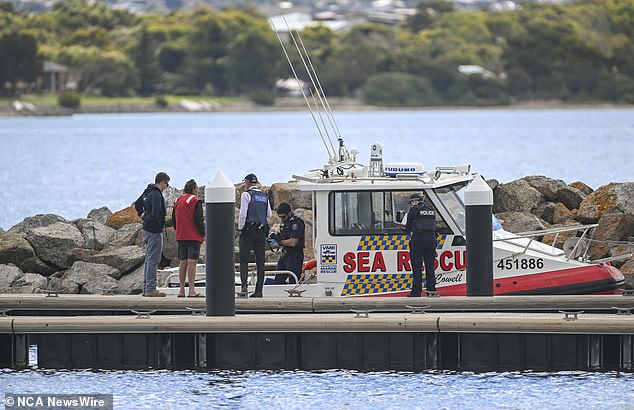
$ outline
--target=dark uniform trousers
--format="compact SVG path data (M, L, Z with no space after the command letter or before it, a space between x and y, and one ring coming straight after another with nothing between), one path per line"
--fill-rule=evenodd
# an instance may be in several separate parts
M299 281L301 275L301 271L303 263L303 250L301 249L298 251L286 251L283 255L278 262L277 266L277 270L287 270L293 272ZM288 277L291 283L296 283L294 278L288 274L275 274L275 284L285 284Z
M239 242L240 275L242 287L245 288L248 281L248 262L251 249L254 251L257 271L257 279L255 291L257 293L261 293L263 287L265 267L265 256L266 234L262 229L249 232L244 232L240 235Z
M415 295L420 296L422 292L422 264L424 259L426 278L426 290L431 291L436 291L436 282L434 270L434 266L436 249L436 234L432 232L427 232L423 233L414 233L409 244L410 248L410 260L412 267L413 277L413 281L411 293Z

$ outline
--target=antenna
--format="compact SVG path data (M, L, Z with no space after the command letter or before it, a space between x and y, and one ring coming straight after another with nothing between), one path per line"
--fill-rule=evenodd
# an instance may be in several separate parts
M308 107L314 122L329 156L329 163L332 165L339 163L351 161L354 162L344 144L343 138L332 113L332 110L327 100L320 81L301 37L298 32L293 33L286 19L287 18L283 18L287 28L289 36L292 41L305 69L314 91L311 95L314 107L311 104L306 95L299 78L286 49L272 19L271 24L274 30L295 78L300 88L301 92ZM322 111L328 120L330 126L338 141L338 149L335 148L323 116ZM319 123L316 117L315 111L319 117Z
M291 61L286 49L276 27L271 19L270 22L281 46L288 63L297 82L298 86L307 105L321 139L328 153L329 157L332 161L335 157L336 154L333 146L331 153L331 151L327 144L323 134L321 128L318 123L311 105L302 86L301 82ZM332 148L332 142L329 136L327 137ZM288 23L284 20L286 23L288 28ZM289 32L290 34L290 27Z

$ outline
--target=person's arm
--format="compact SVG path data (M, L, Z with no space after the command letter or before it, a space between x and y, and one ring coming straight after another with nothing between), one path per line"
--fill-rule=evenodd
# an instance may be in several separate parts
M172 210L172 224L174 229L176 229L176 220L175 205L177 204L174 204L174 206Z
M295 221L291 227L290 232L290 237L286 239L281 240L279 243L284 246L289 247L294 247L298 244L300 237L304 235L304 225L302 221ZM292 228L295 227L295 229Z
M243 192L241 196L241 203L239 212L238 225L238 230L242 230L244 227L246 220L248 208L251 198L249 193L247 192Z
M200 234L204 237L205 235L205 226L204 222L203 215L202 201L197 201L195 206L194 217L194 221L197 229Z
M147 197L146 200L149 205L150 209L145 211L145 220L150 221L159 221L162 216L161 213L161 196L155 192L150 192Z
M412 231L412 227L413 219L412 215L414 207L411 207L408 212L406 216L407 220L406 219L405 229L406 231L411 233Z

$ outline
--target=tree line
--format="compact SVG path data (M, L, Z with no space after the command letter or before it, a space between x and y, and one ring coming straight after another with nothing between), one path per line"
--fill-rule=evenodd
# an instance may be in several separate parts
M369 104L392 106L455 105L499 105L517 101L554 99L572 102L615 102L634 103L634 0L581 0L559 5L528 3L513 11L461 11L445 0L421 0L415 14L398 27L372 23L357 24L342 34L321 26L308 27L301 32L301 47L305 47L327 96L359 97ZM205 6L164 15L152 14L136 15L100 2L69 0L56 3L50 11L38 13L17 13L10 3L0 3L0 93L14 95L22 84L33 85L42 72L44 61L52 61L69 67L75 77L77 90L85 94L111 96L192 95L235 96L272 94L276 79L293 75L281 47L266 18L253 9L214 10ZM291 39L285 45L298 75L308 82L309 77Z

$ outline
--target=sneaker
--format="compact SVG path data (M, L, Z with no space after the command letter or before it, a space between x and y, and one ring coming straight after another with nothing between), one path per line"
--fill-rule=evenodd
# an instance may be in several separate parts
M155 289L156 290L149 291L143 294L144 297L165 297L166 295L166 294Z
M251 298L261 298L263 297L261 292L255 292L248 296Z

